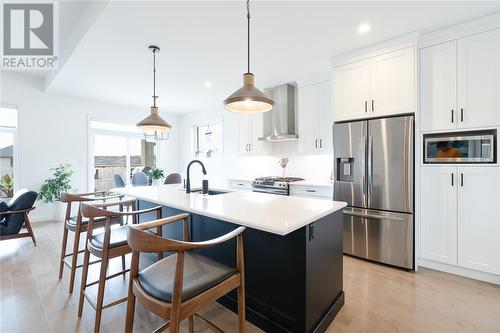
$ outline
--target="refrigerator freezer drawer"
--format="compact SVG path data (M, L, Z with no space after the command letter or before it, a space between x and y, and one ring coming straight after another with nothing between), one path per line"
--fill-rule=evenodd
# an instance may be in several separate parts
M354 208L347 208L343 210L344 216L344 253L367 259L408 269L414 269L413 239L414 239L413 214L396 213Z

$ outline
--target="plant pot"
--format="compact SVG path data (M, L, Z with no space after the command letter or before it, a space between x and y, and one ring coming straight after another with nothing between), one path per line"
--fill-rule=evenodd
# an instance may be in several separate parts
M53 221L59 222L65 220L66 208L66 204L65 204L60 201L56 201L52 203L53 215Z
M163 179L155 179L152 181L152 185L159 186L157 185L162 185L163 183Z

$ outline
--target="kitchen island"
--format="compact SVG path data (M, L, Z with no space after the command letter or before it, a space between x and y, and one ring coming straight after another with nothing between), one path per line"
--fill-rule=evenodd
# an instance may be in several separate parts
M139 210L161 205L163 217L185 212L191 213L191 241L200 241L217 237L241 226L246 226L244 241L246 293L246 319L267 332L324 332L344 304L344 294L342 288L342 210L347 203L326 200L275 195L262 193L214 191L208 196L197 193L186 194L181 185L160 185L158 186L130 187L112 189L116 192L137 197ZM230 242L202 251L204 255L227 265L235 266L235 242ZM162 236L169 238L182 239L182 224L165 225ZM219 302L233 311L237 309L236 292L223 296ZM155 214L139 217L139 223L155 219Z

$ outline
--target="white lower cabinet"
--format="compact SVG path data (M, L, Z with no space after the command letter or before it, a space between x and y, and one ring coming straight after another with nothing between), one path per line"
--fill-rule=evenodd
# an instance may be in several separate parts
M500 274L500 171L498 167L491 167L471 166L465 167L443 166L422 167L421 179L421 258L493 274Z
M439 167L428 167L422 168L421 177L421 222L422 241L421 248L423 258L432 260L448 264L457 264L457 201L456 188L457 184L456 179L456 167Z
M290 185L290 196L309 197L322 199L333 200L333 184L330 188L330 186L301 185Z
M458 197L458 264L463 267L490 273L500 274L500 178L498 168L492 167L460 167L457 174L459 178Z

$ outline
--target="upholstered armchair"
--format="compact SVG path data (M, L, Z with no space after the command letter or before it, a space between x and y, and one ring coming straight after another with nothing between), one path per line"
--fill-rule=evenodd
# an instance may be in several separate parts
M34 244L36 247L36 240L27 214L36 207L33 206L37 197L36 192L23 189L18 191L8 203L2 202L0 204L0 240L27 237L31 237ZM20 232L24 227L27 231L25 232Z

